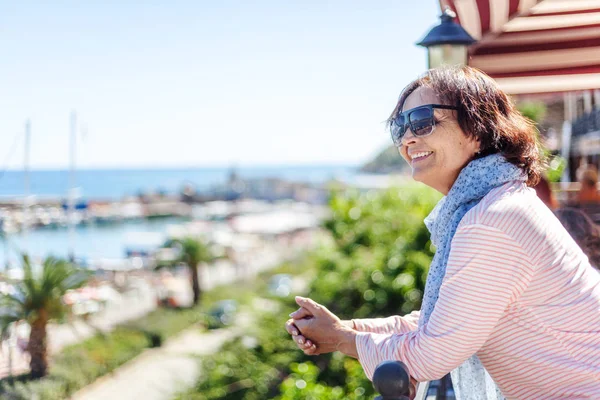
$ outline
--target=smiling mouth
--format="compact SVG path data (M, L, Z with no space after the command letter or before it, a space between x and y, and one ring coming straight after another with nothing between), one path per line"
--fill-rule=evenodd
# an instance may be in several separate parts
M421 153L416 153L415 155L411 157L411 163L415 163L416 162L421 161L429 157L434 152L419 152Z

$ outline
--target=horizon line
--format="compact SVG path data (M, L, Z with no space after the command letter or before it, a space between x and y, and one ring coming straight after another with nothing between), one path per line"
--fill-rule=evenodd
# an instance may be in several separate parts
M339 163L316 162L312 163L280 163L262 164L256 163L244 164L240 163L222 164L205 164L183 165L164 165L160 166L152 165L150 166L146 165L116 166L89 166L76 168L74 172L87 171L96 171L101 170L105 171L112 170L173 170L196 169L235 169L239 170L244 169L269 168L320 167L332 167L359 168L363 163ZM44 166L28 168L30 172L37 171L35 172L46 171L50 172L59 171L68 171L71 169L67 166L60 167ZM8 167L3 172L25 172L24 168L14 168Z

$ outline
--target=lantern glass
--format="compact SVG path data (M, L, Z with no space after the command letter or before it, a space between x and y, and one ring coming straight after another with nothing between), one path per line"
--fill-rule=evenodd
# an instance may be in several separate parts
M467 65L468 50L466 45L452 44L443 44L441 45L433 45L428 47L428 60L429 68L436 68L443 65Z

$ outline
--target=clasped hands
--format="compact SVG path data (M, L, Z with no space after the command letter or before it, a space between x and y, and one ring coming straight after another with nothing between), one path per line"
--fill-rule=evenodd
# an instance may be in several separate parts
M286 330L292 335L293 339L299 348L307 355L317 355L338 351L358 359L356 344L356 332L352 321L343 321L330 311L326 307L315 302L311 299L298 296L295 299L300 308L296 311L290 314L291 319L286 322ZM416 389L417 381L411 377L411 381L409 386L410 392L409 398L414 400Z
M290 314L291 319L286 322L286 330L292 335L293 339L299 348L307 355L316 355L339 351L347 355L358 358L355 341L356 332L352 327L351 321L343 321L330 311L326 307L315 302L312 299L296 296L296 302L300 307L298 310Z

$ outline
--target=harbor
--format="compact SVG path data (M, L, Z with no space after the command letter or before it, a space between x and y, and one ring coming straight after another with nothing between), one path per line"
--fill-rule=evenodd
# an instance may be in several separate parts
M299 201L290 196L293 192L268 193L270 200L250 198L239 190L234 200L200 198L188 192L178 196L161 196L105 202L89 202L71 209L55 200L49 200L25 207L19 201L2 203L4 227L3 244L0 248L0 258L5 266L0 269L0 293L11 294L16 284L25 278L20 258L20 253L27 253L36 265L51 256L68 259L91 272L91 278L87 284L64 295L61 300L69 309L72 320L67 324L53 324L49 326L50 355L57 354L66 346L73 345L94 335L99 329L108 333L117 326L142 317L162 305L175 308L193 306L190 284L190 272L187 268L157 269L166 261L173 259L174 248L166 245L174 240L193 240L208 246L215 260L197 265L200 286L203 291L242 280L255 279L261 273L298 257L315 246L321 236L321 224L328 214L325 204ZM29 339L30 327L22 322L12 328L9 338L3 342L4 350L0 355L0 378L28 372L28 357L24 345Z
M81 196L71 204L64 198L39 195L20 198L0 197L0 226L3 232L4 246L0 246L0 261L10 267L15 261L20 252L26 251L37 258L52 255L62 257L73 257L83 265L93 268L138 256L148 257L170 237L182 237L192 235L204 235L208 241L227 246L231 243L219 243L225 235L265 235L282 234L299 229L316 227L327 200L330 182L294 182L272 177L243 179L233 172L225 182L215 184L201 191L189 182L179 184L180 190L176 193L142 191L136 196L125 195L115 199L89 199Z

